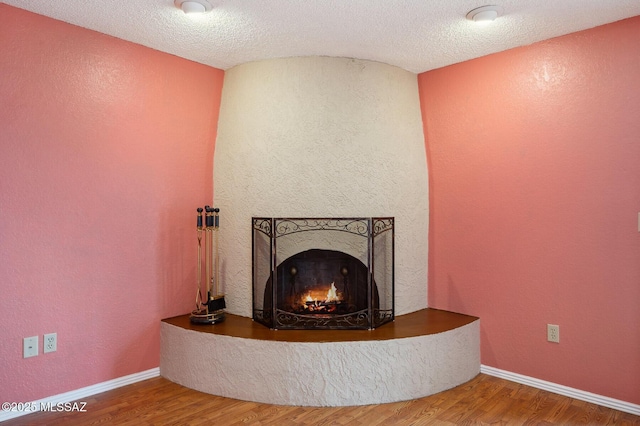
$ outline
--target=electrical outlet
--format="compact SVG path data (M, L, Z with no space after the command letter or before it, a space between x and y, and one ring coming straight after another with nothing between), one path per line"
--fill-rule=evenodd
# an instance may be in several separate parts
M23 339L23 358L33 357L38 355L38 336L28 337Z
M55 352L57 349L57 333L52 333L48 334L44 334L44 342L43 353Z
M547 324L547 340L550 342L559 343L559 325Z

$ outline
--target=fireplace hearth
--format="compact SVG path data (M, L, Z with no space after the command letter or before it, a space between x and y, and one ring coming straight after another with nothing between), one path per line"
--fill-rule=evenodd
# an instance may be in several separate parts
M394 218L254 218L252 220L252 232L253 320L273 329L372 329L394 320Z

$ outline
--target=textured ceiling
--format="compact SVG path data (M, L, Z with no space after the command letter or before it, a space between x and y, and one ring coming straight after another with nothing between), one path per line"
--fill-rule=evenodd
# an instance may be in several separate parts
M225 70L241 63L271 58L314 55L358 58L389 63L413 72L421 72L627 18L640 15L640 0L498 0L486 3L476 0L210 0L215 9L194 20L175 7L172 0L52 0L5 0L4 3ZM486 4L497 4L503 8L504 14L489 26L480 26L465 19L467 11Z

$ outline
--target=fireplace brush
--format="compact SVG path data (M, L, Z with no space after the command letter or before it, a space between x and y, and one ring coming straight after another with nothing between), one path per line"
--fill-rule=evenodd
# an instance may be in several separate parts
M204 227L203 224L203 209L198 207L197 224L198 245L197 250L197 281L196 308L191 314L190 318L192 323L214 324L223 321L225 317L224 312L225 306L224 294L220 293L219 268L219 252L218 248L219 242L218 236L219 224L219 209L205 206L204 211ZM206 304L202 299L202 266L203 260L202 237L204 231L204 257L206 281Z

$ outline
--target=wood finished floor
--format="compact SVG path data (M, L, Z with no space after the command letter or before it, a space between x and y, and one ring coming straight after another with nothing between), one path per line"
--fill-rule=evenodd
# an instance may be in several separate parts
M273 425L464 425L552 425L640 425L640 417L479 373L476 378L453 389L416 400L378 405L325 408L282 406L242 401L210 395L183 387L160 377L147 380L84 399L87 412L77 413L36 413L3 422L1 426L26 425Z

